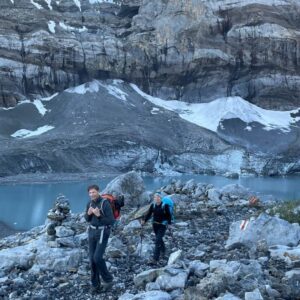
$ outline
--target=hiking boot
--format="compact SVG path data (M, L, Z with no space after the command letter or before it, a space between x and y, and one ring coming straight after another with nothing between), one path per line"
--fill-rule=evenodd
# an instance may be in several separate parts
M90 293L93 294L99 294L101 291L101 286L99 285L97 286L91 286L90 289Z
M112 289L113 285L113 281L109 281L111 282L103 282L102 287L102 291L105 292L106 292Z

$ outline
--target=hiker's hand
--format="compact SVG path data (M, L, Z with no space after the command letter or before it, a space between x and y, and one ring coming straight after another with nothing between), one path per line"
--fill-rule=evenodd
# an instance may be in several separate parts
M94 210L92 207L89 207L87 214L90 215L92 215Z
M93 212L98 218L100 215L100 211L98 207L94 209L93 208Z

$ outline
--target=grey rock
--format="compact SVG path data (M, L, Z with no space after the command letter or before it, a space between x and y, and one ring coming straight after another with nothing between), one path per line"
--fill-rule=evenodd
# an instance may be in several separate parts
M149 291L147 292L143 292L136 295L135 294L133 298L123 298L125 299L119 298L122 300L159 300L171 300L171 296L167 293L162 291Z
M155 281L158 276L163 273L163 270L161 269L151 269L142 272L136 275L133 280L136 287L142 287L144 286L148 283ZM157 283L156 283L157 285L159 284Z
M218 298L215 299L218 300L240 300L242 299L228 292L224 295L223 296L219 296Z
M56 236L60 238L65 237L75 236L73 235L75 234L73 230L65 227L66 226L59 226L55 227Z
M245 300L263 300L263 298L259 290L257 289L253 290L255 291L250 292L246 292L245 295Z
M174 264L181 258L182 254L182 250L178 250L175 252L171 253L171 254L168 260L168 265L170 265Z
M230 229L229 237L226 243L226 248L231 249L241 244L242 244L250 248L256 248L258 241L262 240L264 239L269 246L278 244L281 245L297 245L300 239L300 226L297 224L291 224L284 220L280 219L276 217L272 217L266 214L261 214L257 219L251 220L245 230L240 230L241 221L235 222L231 224Z
M187 280L188 273L186 272L181 272L174 276L172 276L165 274L161 275L156 279L156 283L159 285L161 290L169 291L174 290L179 288L182 289L184 288Z
M200 261L194 260L196 261L192 261L189 265L189 272L196 275L196 276L201 277L203 276L205 271L209 269L209 265L204 263Z
M101 193L114 193L118 195L123 194L125 197L126 205L134 206L141 205L145 204L143 194L145 192L145 188L143 180L140 175L136 172L133 171L117 177L109 183L106 187Z

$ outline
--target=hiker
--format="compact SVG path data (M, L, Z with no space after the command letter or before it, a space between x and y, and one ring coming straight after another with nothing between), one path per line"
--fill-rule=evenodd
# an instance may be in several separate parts
M92 282L91 291L93 293L99 293L101 290L105 292L112 288L113 282L113 277L108 270L103 256L108 242L111 227L115 221L112 209L109 201L101 197L99 193L99 187L96 185L92 185L88 187L88 193L91 200L87 204L85 216L86 221L90 223L88 230L89 253L91 269L91 284ZM101 287L100 275L102 278L103 282Z
M171 224L171 216L170 209L168 204L162 204L162 197L161 193L154 193L154 203L152 203L149 210L147 214L143 220L140 221L143 226L151 217L153 214L153 229L156 237L155 242L155 248L153 257L148 264L154 265L158 263L160 255L164 256L166 251L164 242L163 240L168 224Z

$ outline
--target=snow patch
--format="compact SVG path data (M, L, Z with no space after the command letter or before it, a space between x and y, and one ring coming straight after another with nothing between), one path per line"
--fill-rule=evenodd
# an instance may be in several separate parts
M101 86L102 86L107 90L109 94L123 101L127 101L126 95L127 97L128 95L128 94L124 92L116 86L118 83L117 79L114 83L115 85L111 85L101 84L100 82Z
M250 126L246 126L244 129L244 130L251 131L252 131L252 127Z
M59 22L59 26L65 30L68 31L72 31L81 32L79 33L84 32L88 30L84 25L82 28L77 28L67 25L63 22Z
M60 93L56 93L48 97L41 98L40 100L43 101L50 101L51 100L59 94Z
M240 97L228 97L220 98L208 103L199 103L193 104L175 100L168 101L148 95L142 91L135 85L131 83L131 87L144 98L156 105L175 112L183 119L197 125L208 129L217 133L217 129L221 121L227 119L238 118L246 123L257 122L265 126L264 129L267 130L278 129L284 132L290 131L290 126L297 120L291 116L291 112L296 114L297 110L289 111L278 111L266 110L248 102Z
M40 135L48 131L53 129L55 127L47 125L46 125L41 127L40 127L33 131L25 129L21 129L17 131L13 134L10 136L17 138L26 138Z
M153 109L152 107L151 114L158 114L160 110L159 109L159 108L154 107Z
M14 4L14 0L11 0L11 3Z
M75 4L79 9L81 12L81 5L80 0L73 0Z
M40 114L44 116L47 111L47 110L44 106L40 100L34 100L33 104L35 105Z
M51 5L51 0L45 0L45 1L47 4L50 10L52 10L53 9Z
M127 101L126 95L127 96L129 95L123 91L119 88L116 85L123 82L124 81L115 80L114 79L113 84L108 85L100 82L96 80L93 81L89 83L86 83L76 87L67 89L66 92L70 93L85 94L88 92L93 93L98 92L100 87L100 86L106 89L110 95L111 95L123 101Z
M55 27L56 25L54 21L49 21L48 24L49 31L52 33L55 33Z
M35 0L30 0L30 3L34 5L37 9L43 9L43 7L39 4L35 2L33 1Z
M99 91L99 82L95 80L94 81L87 83L65 90L66 92L71 93L82 94L86 94L87 92L94 93Z

